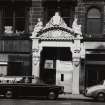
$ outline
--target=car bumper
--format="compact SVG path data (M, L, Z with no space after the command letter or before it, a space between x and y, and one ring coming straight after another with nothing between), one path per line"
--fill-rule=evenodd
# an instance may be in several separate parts
M86 90L83 92L84 96L88 97L92 97L92 94L87 92L87 90Z

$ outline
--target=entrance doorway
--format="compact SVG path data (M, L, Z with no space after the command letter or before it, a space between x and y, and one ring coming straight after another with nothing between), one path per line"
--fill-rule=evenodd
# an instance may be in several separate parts
M44 47L41 53L40 69L40 78L45 82L49 84L53 84L60 85L64 86L64 90L67 92L71 92L72 90L71 91L72 87L72 73L73 69L72 62L72 54L69 47Z
M40 69L40 77L45 83L50 84L55 84L56 82L56 48L44 47L42 52L41 53Z

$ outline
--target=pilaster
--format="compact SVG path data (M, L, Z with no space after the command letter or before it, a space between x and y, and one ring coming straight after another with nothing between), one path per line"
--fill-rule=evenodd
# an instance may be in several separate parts
M37 38L33 38L35 39L31 39L33 40L32 49L32 75L35 77L39 77L40 65L40 54L42 50L42 46L41 48L39 44L39 39ZM34 78L33 81L31 82L34 82Z
M73 81L72 90L72 94L79 94L79 79L80 65L80 47L81 49L80 43L80 39L79 38L75 38L74 41L74 45L72 50L72 54L73 66Z
M104 7L103 18L103 34L105 34L105 4L104 2Z

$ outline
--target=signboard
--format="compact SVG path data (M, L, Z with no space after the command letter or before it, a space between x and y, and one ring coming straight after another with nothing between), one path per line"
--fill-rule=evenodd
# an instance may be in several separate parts
M47 69L53 69L54 67L53 60L45 60L45 63L44 68Z

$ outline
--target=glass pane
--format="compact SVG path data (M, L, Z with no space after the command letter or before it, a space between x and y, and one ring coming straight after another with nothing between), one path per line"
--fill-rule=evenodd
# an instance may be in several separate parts
M96 34L100 34L101 32L101 20L99 19L88 19L87 22L87 33L90 34L94 34L92 33Z
M70 17L70 12L71 14L70 9L71 8L63 8L61 11L61 15L64 17Z
M10 8L3 8L3 13L2 14L3 18L8 18L13 17L13 9L9 7Z
M18 17L25 17L25 8L23 7L19 7L21 8L15 8L15 16Z
M47 17L49 21L53 15L54 17L56 9L52 8L53 9L49 8L48 7L47 14L48 17Z
M15 28L15 30L20 31L24 31L25 29L25 19L16 19Z
M4 21L4 26L13 26L13 18L8 18L4 19L3 23Z
M101 18L101 15L99 10L95 8L91 8L93 9L89 10L88 14L88 18Z

